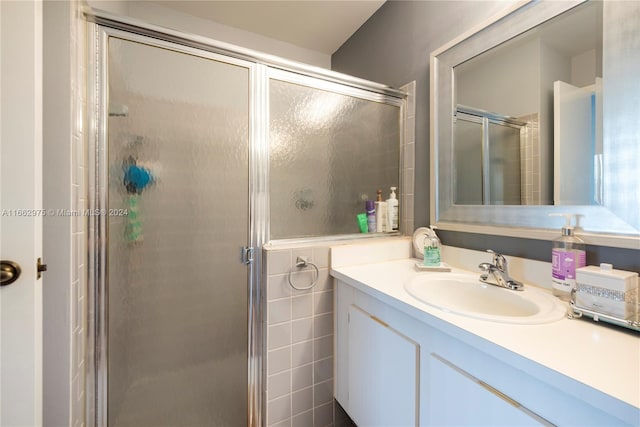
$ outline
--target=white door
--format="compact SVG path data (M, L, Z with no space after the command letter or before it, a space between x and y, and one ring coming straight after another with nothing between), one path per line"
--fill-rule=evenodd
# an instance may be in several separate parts
M589 205L594 204L594 186L595 112L595 107L592 103L593 90L580 88L558 80L554 84L554 204L559 205ZM580 178L586 176L590 178Z
M37 260L42 254L42 27L42 1L0 1L0 6L0 145L0 256L2 260L15 261L21 268L21 274L14 283L0 287L0 426L40 426L42 421L42 280L37 280Z

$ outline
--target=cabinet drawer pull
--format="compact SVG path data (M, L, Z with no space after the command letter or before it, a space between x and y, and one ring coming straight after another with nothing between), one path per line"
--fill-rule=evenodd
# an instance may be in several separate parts
M505 401L513 406L517 408L523 408L521 407L523 406L513 399L509 397L505 394L496 389L483 381L478 379L475 379L477 383L488 391Z
M376 322L382 325L383 326L388 328L389 326L388 324L375 316L371 315L370 318Z

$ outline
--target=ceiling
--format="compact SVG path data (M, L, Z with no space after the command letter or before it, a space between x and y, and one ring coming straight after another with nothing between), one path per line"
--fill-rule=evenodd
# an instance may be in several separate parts
M246 1L242 0L230 1L154 0L152 2L177 11L289 43L308 49L331 55L372 15L384 4L385 0L332 0L316 1L312 0L280 1L265 0L261 1Z

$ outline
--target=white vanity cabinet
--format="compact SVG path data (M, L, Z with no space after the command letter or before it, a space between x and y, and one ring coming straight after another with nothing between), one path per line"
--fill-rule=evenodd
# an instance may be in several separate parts
M336 280L335 305L336 344L335 349L335 397L359 427L392 426L534 425L599 425L604 426L637 425L640 420L637 409L565 376L433 316L417 313L377 291L365 292L341 280ZM576 356L568 352L567 357Z
M347 316L348 352L347 361L349 414L357 425L368 426L417 425L418 415L418 389L419 344L395 330L379 319L354 305L349 305Z

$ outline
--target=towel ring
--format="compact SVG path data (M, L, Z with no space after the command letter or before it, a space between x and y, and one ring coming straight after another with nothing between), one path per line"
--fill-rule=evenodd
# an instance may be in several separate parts
M317 265L311 262L305 257L297 257L295 266L290 268L288 275L288 281L291 287L297 290L308 290L312 288L316 284L319 277L319 271ZM294 284L291 276L294 268L304 268L310 266L315 270L315 276L309 286L303 287L299 287Z

